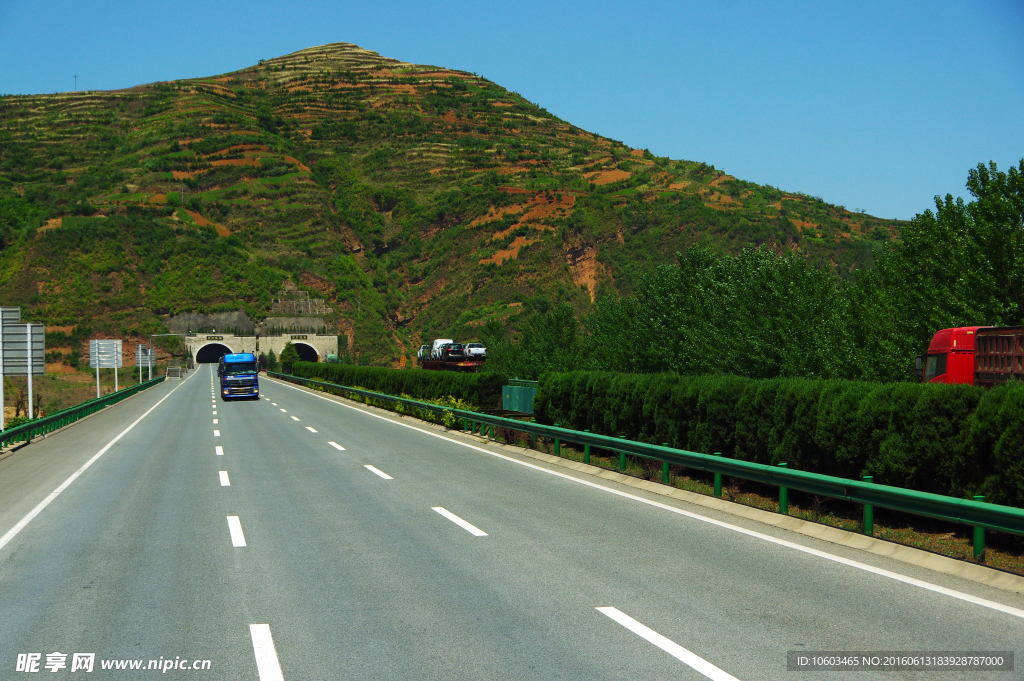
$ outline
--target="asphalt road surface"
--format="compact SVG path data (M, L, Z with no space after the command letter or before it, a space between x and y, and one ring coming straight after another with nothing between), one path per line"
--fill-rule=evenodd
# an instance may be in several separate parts
M787 672L787 651L1014 651L1024 633L1024 597L692 506L508 453L465 436L392 418L263 378L261 400L225 403L217 394L214 367L204 364L183 381L171 380L0 460L0 679L78 677L103 679L330 680L492 680L717 679L1024 679L1022 658L1012 672Z

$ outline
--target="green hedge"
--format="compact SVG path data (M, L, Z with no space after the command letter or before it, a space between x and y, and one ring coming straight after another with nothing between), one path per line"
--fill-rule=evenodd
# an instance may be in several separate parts
M351 387L360 387L373 391L397 396L405 394L415 399L441 399L449 397L463 400L479 408L488 409L501 407L502 387L508 382L506 375L494 373L462 373L451 371L431 371L415 368L400 370L384 368L309 362L295 362L292 371L293 375Z
M1024 383L1013 383L986 391L975 386L798 379L755 380L733 376L692 376L575 372L543 375L534 404L537 421L654 443L705 453L721 452L728 457L765 464L787 463L793 468L847 478L873 475L878 483L961 497L983 493L990 502L1024 507Z

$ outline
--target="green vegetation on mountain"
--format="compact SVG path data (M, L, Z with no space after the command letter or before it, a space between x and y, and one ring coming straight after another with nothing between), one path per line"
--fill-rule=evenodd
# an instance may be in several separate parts
M712 254L737 254L745 247L762 246L774 253L791 253L841 279L872 265L874 252L897 234L897 223L850 212L813 197L741 181L701 162L670 160L579 129L476 74L398 62L348 44L334 44L289 54L224 76L152 84L119 91L0 97L0 295L6 304L22 305L25 317L73 332L77 324L128 338L164 329L166 316L183 311L214 312L241 309L257 320L267 315L272 297L286 279L330 302L329 329L354 339L348 350L362 363L388 364L433 336L472 337L487 323L510 326L563 304L584 315L598 298L632 294L644 276L696 243Z
M993 163L970 171L967 185L975 200L936 199L936 212L926 211L901 227L901 238L878 252L876 268L859 270L846 281L794 254L779 256L764 248L744 249L738 255L717 254L699 245L677 254L678 264L662 265L640 277L631 296L603 298L581 321L567 304L526 322L515 339L493 324L483 330L494 370L532 379L547 371L561 372L582 369L636 373L674 372L680 374L724 373L753 378L806 377L894 381L914 378L914 355L925 352L935 331L958 326L1024 324L1024 161L1002 173Z

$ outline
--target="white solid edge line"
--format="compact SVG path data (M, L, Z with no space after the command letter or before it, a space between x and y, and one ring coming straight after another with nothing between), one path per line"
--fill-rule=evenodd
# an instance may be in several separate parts
M216 446L215 449L216 455L221 456L225 455L224 454L223 447L221 446Z
M484 532L470 523L442 507L438 506L431 509L461 527L475 536L488 536L486 532Z
M371 465L364 465L364 467L380 477L386 480L393 480L392 476L389 475Z
M215 428L213 435L214 433L214 437L219 437L220 435L220 431L216 429Z
M271 633L269 624L250 624L250 632L260 681L283 681L283 676Z
M229 476L227 471L219 471L219 477L221 486L230 486Z
M632 618L613 607L596 607L597 610L627 629L678 659L706 677L715 681L739 681L735 677Z
M283 386L355 411L407 428L535 470L612 494L752 537L880 576L1024 619L1024 610L962 592L846 558L711 518L565 474L522 461L435 433L339 402L324 396L310 393L285 382L271 379Z
M340 451L346 451L346 449L340 445L335 442L329 440L328 444L329 444L335 448Z
M187 378L133 422L70 476L49 495L23 517L0 538L0 550L7 544L30 522L86 470L126 434L188 380Z
M247 546L240 522L239 517L237 516L227 516L227 521L231 540L233 547L245 547Z
M312 433L316 433L319 432L315 429L309 426L306 426L306 429Z

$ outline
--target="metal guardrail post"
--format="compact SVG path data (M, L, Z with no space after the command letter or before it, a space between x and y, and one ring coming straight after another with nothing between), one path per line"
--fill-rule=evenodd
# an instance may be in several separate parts
M561 457L561 453L560 438L555 437L554 442L554 452L555 456ZM559 423L554 423L554 427L558 428L561 427Z
M873 536L873 505L869 504L864 504L863 509L863 530L865 535ZM871 483L873 482L873 476L867 475L862 478L864 482Z
M779 486L779 513L784 514L788 514L788 488L784 486ZM784 462L778 464L779 467L788 468L788 464Z
M974 558L980 562L984 562L986 532L984 527L974 526L973 539L973 546ZM973 501L984 502L984 495L973 496Z
M619 471L626 471L626 452L623 450L619 450ZM619 435L619 439L625 440L627 436L623 435Z
M662 468L662 484L669 485L670 476L669 463L664 460ZM662 447L669 447L669 443L662 443Z
M719 472L714 472L714 495L717 499L722 497L722 474ZM713 455L717 457L721 457L723 453L719 452L715 452Z
M584 448L584 464L591 464L590 449L590 445L585 443ZM589 433L589 430L586 429L582 432Z

